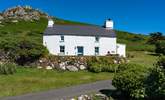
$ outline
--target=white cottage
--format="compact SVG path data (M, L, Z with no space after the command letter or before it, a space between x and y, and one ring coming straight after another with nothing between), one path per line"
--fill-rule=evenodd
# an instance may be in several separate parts
M85 25L60 25L54 24L54 22L53 20L49 20L48 22L48 26L44 33L43 38L43 45L46 46L50 53L54 55L62 55L74 56L78 55L91 56L96 56L96 55L100 56L104 56L108 54L118 54L121 56L126 57L126 45L124 44L119 44L116 42L117 40L115 32L113 29L113 21L109 19L110 20L106 20L104 27L99 26Z

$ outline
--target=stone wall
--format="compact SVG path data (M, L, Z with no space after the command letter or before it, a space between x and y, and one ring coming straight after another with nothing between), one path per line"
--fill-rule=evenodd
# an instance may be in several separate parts
M53 69L61 70L66 71L66 70L71 71L75 71L84 70L88 69L88 61L92 61L94 59L101 58L98 56L99 57L91 56L51 56L43 58L42 58L36 62L35 61L35 66L38 66L38 68ZM124 58L115 57L111 56L104 56L106 57L101 56L101 57L109 60L114 64L118 64L127 62L128 61Z

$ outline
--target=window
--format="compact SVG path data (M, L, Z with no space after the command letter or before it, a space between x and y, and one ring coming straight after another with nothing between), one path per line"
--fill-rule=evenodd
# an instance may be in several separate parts
M99 55L99 47L95 47L95 55Z
M79 56L83 56L84 54L84 47L82 46L77 46L77 55Z
M99 42L99 37L97 35L95 38L95 42Z
M62 35L61 34L60 39L61 37L60 42L64 42L64 36Z
M60 46L60 53L65 53L65 46Z

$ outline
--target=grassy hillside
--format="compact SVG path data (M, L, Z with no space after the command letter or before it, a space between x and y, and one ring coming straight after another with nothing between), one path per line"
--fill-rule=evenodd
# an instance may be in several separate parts
M46 18L42 18L38 21L32 21L34 22L26 21L21 21L16 23L10 22L5 23L0 25L0 40L2 40L6 38L14 39L23 38L21 37L31 38L31 40L42 43L42 34L47 26L47 20ZM154 50L154 46L146 44L146 42L148 38L148 36L136 34L131 33L122 31L116 31L119 44L120 43L128 44L127 45L127 50L130 51L150 51ZM55 22L56 24L71 25L91 25L89 24L84 23L69 21L60 19L56 18Z
M123 43L127 45L127 51L150 51L150 52L154 51L155 46L154 45L150 45L146 43L149 37L150 36L138 34L132 33L121 31L116 31L118 40L117 39L118 43Z

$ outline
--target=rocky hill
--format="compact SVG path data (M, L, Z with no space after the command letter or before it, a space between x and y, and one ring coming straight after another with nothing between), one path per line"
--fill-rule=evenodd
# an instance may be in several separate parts
M21 20L27 21L31 21L40 20L41 17L48 18L49 16L45 13L39 10L35 9L31 8L33 7L27 6L23 6L25 7L19 6L15 6L17 7L13 7L6 10L1 13L0 14L0 21L1 23L5 21L17 22Z

